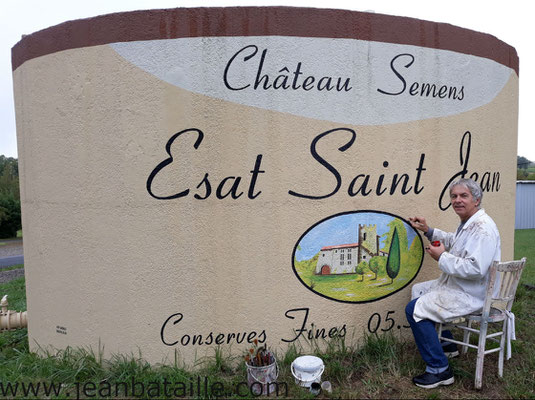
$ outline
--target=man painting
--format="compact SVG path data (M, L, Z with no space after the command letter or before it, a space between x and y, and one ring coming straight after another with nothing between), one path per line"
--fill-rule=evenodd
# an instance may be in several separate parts
M447 357L458 355L456 345L449 343L440 343L435 328L435 323L450 321L460 316L482 310L490 266L494 260L499 261L501 257L499 232L493 220L481 209L482 191L478 183L470 179L461 179L450 184L450 198L453 209L460 219L460 225L455 233L449 233L430 228L424 218L420 217L409 218L411 225L415 228L421 230L430 241L440 241L439 245L426 247L426 252L437 262L442 275L430 284L426 282L418 285L426 286L425 293L410 302L406 308L406 315L412 330L419 351L426 364L426 372L413 378L413 383L420 387L429 388L453 384L454 378ZM445 331L443 335L450 338L452 333Z

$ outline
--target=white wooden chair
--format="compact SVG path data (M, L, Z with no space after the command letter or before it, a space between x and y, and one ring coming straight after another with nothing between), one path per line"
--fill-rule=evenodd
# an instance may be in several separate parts
M491 265L484 306L482 312L478 314L469 314L449 323L437 324L438 335L440 339L462 346L462 352L466 354L468 347L478 349L475 379L475 389L481 389L482 385L483 365L485 355L499 351L498 372L501 378L503 375L503 369L504 353L506 346L510 346L510 335L514 335L514 316L510 313L521 274L526 262L526 257L520 260L507 262L495 262ZM464 330L463 341L442 337L442 331L451 328L458 328ZM489 324L502 322L501 328L497 331L489 334L488 329ZM479 335L478 345L470 344L470 333L475 333ZM487 340L499 343L499 347L487 349L486 344ZM472 325L473 321L479 323L479 328L474 328ZM510 357L510 347L508 347L508 358Z

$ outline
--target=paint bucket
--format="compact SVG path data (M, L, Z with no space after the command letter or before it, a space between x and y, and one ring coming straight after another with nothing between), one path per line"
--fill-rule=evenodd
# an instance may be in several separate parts
M247 369L247 379L249 387L254 395L268 395L276 390L277 386L276 384L271 384L272 382L276 382L278 377L279 371L276 360L273 357L273 363L267 366L253 366L246 363Z
M323 362L320 358L313 356L307 356L309 355L299 357L294 360L291 365L291 372L294 377L297 384L304 387L310 387L313 382L320 383L322 374L325 368Z

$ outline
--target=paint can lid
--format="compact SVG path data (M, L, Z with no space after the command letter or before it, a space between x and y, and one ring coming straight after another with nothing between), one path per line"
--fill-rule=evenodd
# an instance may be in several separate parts
M317 373L323 366L323 362L321 358L314 356L307 355L305 356L301 356L295 359L292 364L296 372Z

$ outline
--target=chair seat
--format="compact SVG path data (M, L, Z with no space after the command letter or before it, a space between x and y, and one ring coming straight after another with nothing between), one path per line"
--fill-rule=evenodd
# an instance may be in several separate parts
M490 311L489 315L488 322L499 322L505 320L506 316L506 315L502 310L495 308L491 308ZM482 314L480 313L478 314L470 314L463 317L461 317L468 320L480 322L482 318ZM456 320L454 323L458 323Z

